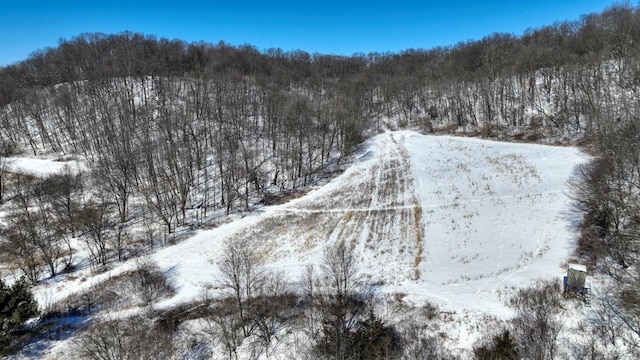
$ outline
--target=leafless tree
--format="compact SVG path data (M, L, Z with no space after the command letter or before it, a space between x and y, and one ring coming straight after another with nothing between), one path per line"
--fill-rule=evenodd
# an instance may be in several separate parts
M232 241L226 246L224 254L219 264L221 275L220 283L222 287L228 291L230 296L234 299L235 308L242 323L241 327L245 336L248 336L252 330L252 325L249 318L249 309L252 305L252 303L264 281L264 271L260 268L258 255L251 245L245 241Z
M5 198L6 186L8 182L7 178L9 175L9 165L10 161L6 158L11 154L11 147L8 142L0 140L0 205L4 202Z
M354 249L342 240L325 250L320 269L320 283L322 287L319 296L319 307L322 319L322 327L317 346L317 350L319 354L337 359L349 359L351 333L355 330L355 326L364 314L366 309L366 300L361 293Z
M257 295L252 301L249 310L249 317L253 324L254 329L253 334L256 339L254 349L254 353L258 354L263 353L268 357L273 353L280 342L287 333L293 329L294 322L298 316L296 307L297 297L291 289L289 282L284 273L280 272L278 273L266 273L263 280Z
M223 303L215 308L212 315L207 318L208 327L208 331L211 335L223 348L227 353L229 359L238 359L238 349L242 344L245 338L243 327L243 320L234 305L227 303Z
M40 272L39 266L46 267L50 276L55 276L62 261L66 259L65 263L69 264L71 253L71 248L64 249L63 245L65 237L64 220L58 217L53 212L53 206L50 200L53 192L52 188L47 180L42 181L30 176L20 174L16 176L16 183L13 190L11 208L7 217L7 226L5 230L5 238L3 244L6 254L12 257L28 278L32 281L37 281Z
M83 232L83 239L86 246L90 253L94 265L106 265L109 258L109 230L113 227L112 210L112 204L99 200L90 200L78 210L75 216L78 229Z

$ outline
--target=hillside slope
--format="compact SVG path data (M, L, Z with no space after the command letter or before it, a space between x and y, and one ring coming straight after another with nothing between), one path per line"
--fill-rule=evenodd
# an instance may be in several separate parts
M309 265L319 266L324 250L340 239L355 247L362 282L383 297L418 306L433 302L454 316L445 327L450 348L470 349L478 335L478 326L486 317L509 318L512 312L503 304L515 287L522 287L539 278L559 278L565 270L561 267L572 251L572 234L566 212L569 200L564 190L574 167L587 157L575 148L494 142L477 139L445 136L425 136L411 131L385 132L370 139L362 148L348 169L332 180L285 204L263 207L243 217L214 229L201 230L185 240L156 252L149 256L170 278L177 292L152 304L156 311L166 310L201 299L206 290L210 296L219 297L221 275L218 266L228 242L246 241L260 253L264 267L284 273L293 282L301 279ZM127 272L136 266L132 260L110 268L108 272L93 276L88 274L42 285L35 290L42 305L58 301ZM48 352L53 357L65 353L68 340L53 345ZM110 316L127 316L143 310L133 307Z
M408 294L407 299L419 303L426 300L438 302L456 309L480 310L499 314L502 310L498 296L502 288L521 285L541 276L559 276L572 248L569 222L565 215L569 200L563 190L575 165L584 161L585 157L574 148L492 142L467 138L423 136L412 132L389 132L373 138L366 145L352 167L330 182L287 204L262 208L255 213L216 229L201 231L188 240L164 249L152 256L163 269L173 269L174 282L180 286L177 296L164 305L191 300L202 293L202 287L216 282L218 270L216 265L227 242L241 240L249 242L261 251L264 263L273 268L285 270L292 279L297 279L308 265L317 264L324 248L341 238L355 245L359 260L359 266L367 283L378 284L381 292Z

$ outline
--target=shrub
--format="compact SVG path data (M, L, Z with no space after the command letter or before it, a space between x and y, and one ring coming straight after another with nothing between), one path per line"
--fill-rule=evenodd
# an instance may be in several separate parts
M149 304L163 296L173 294L174 290L165 273L154 263L150 261L143 261L138 263L137 268L133 274L133 279L135 289L140 300L145 304Z
M98 323L90 327L75 340L75 357L82 359L98 360L109 359L169 359L174 353L174 347L173 334L155 326L149 321L143 317L134 317L126 319L116 319Z
M474 349L474 355L477 360L514 360L518 359L517 343L508 330L505 330L498 335L494 336L489 344L482 345Z
M516 315L511 321L514 336L519 346L519 355L532 359L554 359L558 354L558 339L563 329L563 324L561 319L562 305L561 285L556 281L543 281L538 281L531 287L519 290L515 296L510 300L510 306L515 310Z

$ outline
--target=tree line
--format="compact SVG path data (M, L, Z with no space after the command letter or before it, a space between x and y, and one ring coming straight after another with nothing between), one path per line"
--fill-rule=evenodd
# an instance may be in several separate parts
M604 105L599 103L621 94L606 94L610 90L625 93L633 88L638 70L636 45L640 37L640 25L638 9L628 5L613 5L602 13L585 15L578 20L560 22L537 29L531 29L520 35L496 33L479 40L431 49L411 49L398 53L356 54L350 57L271 49L262 52L250 45L233 46L226 44L191 43L128 32L113 35L99 34L82 34L70 40L62 40L57 47L35 52L25 61L0 69L0 106L31 96L34 90L65 83L110 81L119 78L135 79L153 77L169 79L215 79L219 77L238 77L248 86L283 90L288 95L297 88L296 94L321 90L324 96L336 91L364 107L366 115L391 115L398 110L406 122L430 121L437 125L508 127L512 129L542 124L561 134L593 129L591 122L598 122ZM371 116L354 120L370 127Z
M435 305L419 309L399 327L389 323L381 314L379 301L363 281L352 245L341 241L326 248L318 267L308 267L303 279L295 283L285 273L269 271L252 244L239 240L229 242L219 263L220 275L215 281L216 294L206 292L195 302L157 314L154 318L137 315L124 319L112 319L92 324L74 338L70 347L77 357L83 359L126 358L155 359L199 358L254 359L286 357L305 359L378 359L423 358L454 359L435 336L431 336L415 319L426 315L432 321L440 315ZM198 328L187 329L182 326L187 320L201 324Z

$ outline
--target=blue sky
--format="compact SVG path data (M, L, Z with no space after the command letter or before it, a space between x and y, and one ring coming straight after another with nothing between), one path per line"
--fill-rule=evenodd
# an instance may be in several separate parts
M173 39L180 39L188 42L201 41L216 43L221 40L233 45L250 44L261 50L280 48L285 51L297 49L328 54L350 55L360 52L396 52L410 48L430 48L455 44L462 41L479 39L494 32L503 32L521 35L526 28L537 28L558 21L579 19L580 15L601 11L610 6L614 1L586 0L438 1L373 0L367 1L304 0L296 1L215 1L111 1L95 2L90 0L76 1L20 1L0 0L0 66L26 59L35 50L57 46L59 39L69 39L79 34L89 32L118 33L126 30Z

